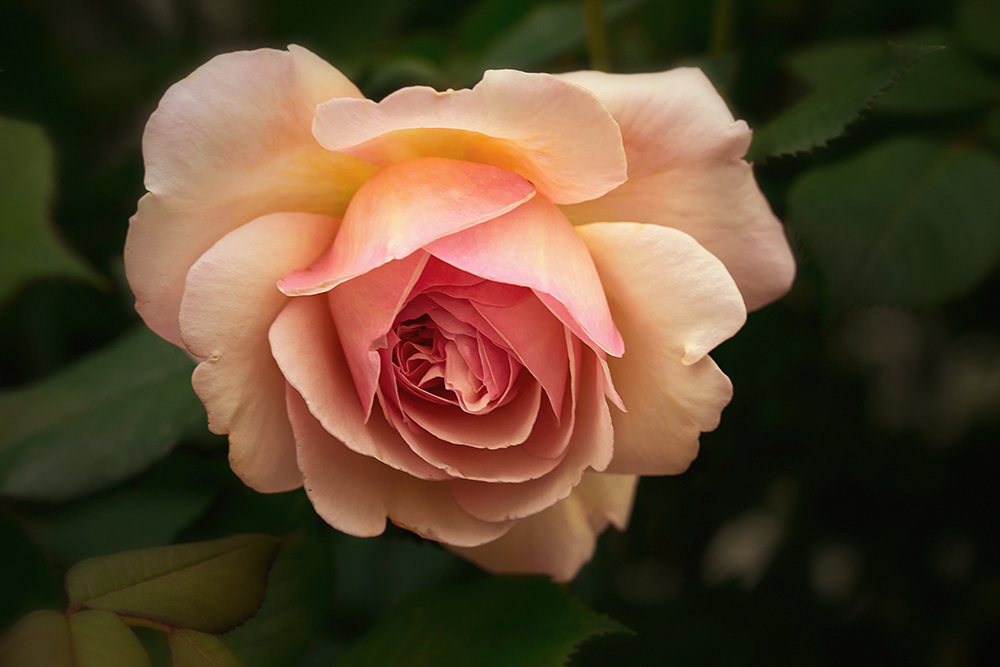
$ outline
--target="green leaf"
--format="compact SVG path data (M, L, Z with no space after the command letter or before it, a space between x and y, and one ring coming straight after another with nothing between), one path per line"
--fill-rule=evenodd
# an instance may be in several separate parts
M189 384L193 364L183 352L142 327L102 350L31 387L0 393L0 493L26 499L64 500L112 485L142 470L166 454L176 444L181 433L195 423L204 423L204 411Z
M54 611L42 610L28 614L0 639L0 665L7 667L150 667L150 660L138 639L127 625L114 614L103 611L80 611L67 616Z
M55 174L53 149L42 128L34 124L0 117L0 305L27 282L45 276L62 276L87 281L102 287L106 281L60 241L49 219L49 209L54 190Z
M338 663L338 667L356 667L373 665L417 667L446 665L488 667L553 667L562 666L578 644L589 637L605 633L628 632L620 623L589 610L548 579L536 577L488 577L466 585L436 589L408 598L355 644Z
M526 71L536 71L557 56L583 44L586 36L586 29L583 2L573 1L539 4L496 40L485 52L471 76L476 81L486 69L511 68ZM642 4L646 0L611 0L604 5L605 21L611 21Z
M267 574L282 543L281 539L265 535L243 534L212 541L133 551L83 561L72 567L66 575L66 589L71 606L105 610L124 615L153 620L177 628L193 629L216 634L229 631L254 614L263 602L267 584Z
M983 55L995 58L1000 58L1000 3L995 0L967 0L959 4L956 16L955 29L960 41L969 48Z
M50 514L28 522L28 529L38 542L70 563L97 556L135 549L155 547L171 543L179 531L190 524L207 509L215 495L207 489L166 489L129 487L70 507L59 506Z
M906 138L889 141L855 158L831 166L810 170L793 184L788 195L788 219L827 278L833 291L845 299L869 303L920 304L940 302L969 290L993 270L1000 256L1000 159L986 150L953 148L929 139Z
M934 44L944 46L945 50L927 59L871 105L874 111L916 114L949 113L983 105L1000 96L1000 83L981 66L958 49L952 48L949 34L938 30L926 30L896 37L893 41L904 44ZM884 40L864 39L823 43L798 52L787 59L787 67L812 86L825 86L836 80L845 70L859 67L869 60L876 57L884 47Z
M825 145L828 140L844 135L847 125L859 119L859 112L870 107L875 99L895 84L897 80L926 55L941 48L932 46L890 46L885 48L874 58L854 68L780 114L754 133L753 141L747 155L747 160L758 161L771 156L792 155Z
M250 667L282 667L294 663L302 656L324 617L331 600L331 565L329 552L321 546L316 535L299 531L282 545L269 576L266 597L259 611L249 621L225 635L224 642Z
M229 649L223 641L213 635L191 630L177 630L170 633L168 641L172 658L172 667L244 667L244 663Z

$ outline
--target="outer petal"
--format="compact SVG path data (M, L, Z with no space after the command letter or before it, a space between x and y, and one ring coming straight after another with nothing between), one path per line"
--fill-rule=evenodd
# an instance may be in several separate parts
M447 474L425 462L413 453L397 431L388 424L376 409L366 424L361 402L357 400L357 392L329 311L327 300L321 296L293 298L276 318L269 332L272 353L286 379L303 397L310 411L327 431L353 451L375 459L420 479L448 479Z
M558 208L542 197L537 197L504 215L426 245L427 252L456 267L483 278L532 288L544 304L567 326L587 341L592 341L599 348L613 355L622 355L622 340L609 311L600 280L585 246Z
M454 552L493 573L533 573L550 575L558 582L570 581L593 556L597 538L607 527L609 522L623 530L627 525L634 499L637 477L612 475L600 473L588 473L569 497L540 513L520 521L503 537L483 545L471 548L449 548Z
M519 173L536 185L540 193L557 203L573 203L599 197L625 181L626 165L619 129L605 107L589 92L548 75L505 70L486 72L481 82L472 89L439 93L428 87L405 88L376 103L365 100L335 99L318 107L313 131L321 144L331 150L345 152L382 165L414 157L437 156L491 164Z
M326 431L312 415L300 395L289 386L288 393L288 410L298 445L298 460L304 479L305 489L318 514L333 527L358 537L371 537L383 532L387 516L395 523L424 537L454 545L473 546L492 540L509 530L512 523L491 523L478 520L462 511L451 498L446 484L420 480L386 466L376 460L353 452ZM360 409L348 408L355 418L360 418ZM372 416L373 421L382 419L381 414Z
M143 140L148 194L140 202L129 231L125 251L126 272L137 300L136 309L152 329L171 342L181 344L177 321L186 273L198 257L229 231L262 215L283 211L312 212L341 218L351 195L377 168L347 155L330 153L317 144L309 131L316 104L342 96L360 97L360 93L342 74L303 48L290 47L290 52L267 50L220 55L168 90L147 125Z
M741 159L749 146L751 134L744 121L734 121L723 100L699 69L678 69L656 74L612 75L596 72L578 72L559 76L593 91L604 102L621 127L629 166L629 182L602 198L564 209L573 222L629 221L663 225L686 231L725 263L740 288L749 309L759 308L787 293L794 277L795 263L782 228L756 184L751 167Z
M265 492L285 491L303 484L295 460L295 444L285 407L285 381L271 354L267 333L273 320L290 299L279 292L275 282L291 268L309 263L332 241L338 222L322 215L287 213L261 217L228 234L202 255L189 272L180 313L180 326L185 345L195 355L205 360L194 371L193 386L208 410L210 429L216 433L230 433L230 462L234 472L252 488Z
M716 345L734 334L744 323L746 314L740 294L722 263L685 233L669 228L631 223L597 223L577 228L591 252L608 295L609 305L625 341L626 354L620 359L608 359L614 383L629 412L614 412L615 456L607 471L645 475L683 473L697 453L699 432L715 429L732 393L731 383L706 354Z

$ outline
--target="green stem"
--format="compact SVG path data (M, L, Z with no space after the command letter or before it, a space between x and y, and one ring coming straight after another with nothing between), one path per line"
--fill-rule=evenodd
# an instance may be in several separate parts
M708 50L711 56L721 56L727 52L731 44L735 13L735 0L715 0Z
M587 28L587 40L590 59L590 65L592 69L602 71L609 71L610 67L605 20L604 19L603 0L584 0Z

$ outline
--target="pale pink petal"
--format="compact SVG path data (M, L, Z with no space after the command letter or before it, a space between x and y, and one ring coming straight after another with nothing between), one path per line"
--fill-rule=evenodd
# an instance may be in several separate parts
M597 72L576 72L559 77L592 90L604 102L621 127L629 166L629 181L604 197L563 209L573 224L623 221L663 225L685 231L723 261L739 287L750 311L761 307L786 294L795 276L795 263L783 229L757 185L751 167L742 159L750 143L751 132L743 121L736 121L708 79L698 69L678 69L656 74L614 75Z
M343 282L393 260L405 257L434 240L501 215L516 208L535 195L532 184L517 174L487 165L437 158L421 158L390 165L368 180L356 193L347 209L340 231L329 251L308 269L290 273L278 285L288 295L314 294L328 290Z
M530 380L521 383L518 393L513 399L485 414L469 414L456 405L444 405L423 400L404 392L400 392L399 405L404 415L436 438L452 445L459 445L459 449L486 449L491 450L509 448L522 443L528 438L539 413L541 389L538 383ZM468 453L462 453L465 458L472 455ZM436 467L445 467L435 462Z
M366 419L371 411L380 370L379 354L374 343L381 340L389 330L429 257L425 252L417 252L402 260L387 263L335 288L328 293L329 304L356 390Z
M595 223L577 228L589 248L606 289L611 310L625 340L625 356L608 360L614 382L628 412L614 411L615 455L608 472L649 475L683 473L697 453L699 433L715 429L732 394L731 384L706 353L740 329L747 315L737 287L720 261L685 233L660 226L628 223Z
M565 328L539 300L533 296L511 306L499 307L476 303L475 308L498 333L524 366L538 381L545 390L557 418L561 418L561 412L569 369L567 355L562 353L565 345Z
M397 426L400 433L420 456L434 465L442 468L455 478L508 487L513 483L521 483L546 476L558 466L563 457L543 458L532 455L524 445L492 450L480 449L445 442L417 426L409 426L405 424ZM571 429L557 425L547 408L542 414L536 427L540 437L556 437ZM398 424L400 417L390 403L385 409L390 421Z
M609 521L621 530L627 525L634 497L637 477L587 473L570 496L539 513L521 520L508 532L497 540L473 548L447 547L452 551L492 573L541 574L548 575L558 582L569 582L593 556L597 538L607 528Z
M140 200L137 214L131 219L125 250L126 273L136 297L136 308L148 325L165 339L181 345L177 320L187 271L203 252L234 228L269 213L285 211L317 213L341 218L354 191L378 169L360 159L324 150L313 138L310 127L316 104L344 96L360 97L360 93L342 74L304 49L292 46L288 52L267 49L220 55L168 90L148 122L143 139L147 195Z
M276 281L292 267L310 263L332 240L339 221L314 214L286 213L261 217L227 234L203 255L189 271L180 312L180 331L187 349L203 360L193 373L193 386L208 411L210 431L229 434L231 468L246 484L261 492L278 492L301 487L301 476L295 462L295 445L285 408L285 381L272 356L267 334L272 322L289 299L276 288Z
M541 478L513 484L493 483L456 479L451 482L451 488L460 506L473 515L488 521L496 521L521 518L535 514L567 497L580 482L586 469L605 470L612 458L616 435L612 428L612 418L604 396L600 365L594 354L574 340L569 344L575 349L573 364L575 385L578 389L575 408L563 423L572 430L572 436L563 459L550 473Z
M436 156L491 164L524 175L544 196L557 203L573 203L599 197L626 180L626 164L619 129L605 107L592 93L548 75L505 70L486 72L481 82L472 89L440 93L426 87L411 87L395 92L377 104L366 100L333 100L318 107L313 130L320 143L330 150L347 152L382 166L414 157Z
M298 446L298 463L301 469L307 494L318 514L334 528L358 537L370 537L383 533L387 517L395 523L424 537L453 545L474 546L494 539L508 531L512 524L484 522L469 515L458 507L444 483L421 480L386 466L374 459L353 452L325 430L310 412L301 396L289 386L287 396L287 407ZM372 415L372 422L382 422L381 430L391 430L378 413Z
M442 260L467 272L495 281L530 287L564 324L604 351L617 356L622 354L622 339L611 317L601 283L586 247L559 209L543 197L536 197L520 207L500 217L443 238L424 247L427 251ZM560 309L553 308L553 304L561 305Z
M310 411L319 421L324 429L352 450L421 479L448 479L447 473L428 464L414 453L396 431L374 410L367 422L331 316L327 299L322 296L292 298L276 318L269 332L272 353L285 378L303 397Z

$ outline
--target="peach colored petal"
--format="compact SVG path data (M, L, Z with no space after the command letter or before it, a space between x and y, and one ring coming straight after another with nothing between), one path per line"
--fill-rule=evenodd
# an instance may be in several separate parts
M394 429L374 410L367 422L331 316L327 300L322 296L292 298L273 322L269 332L272 353L285 378L304 399L310 411L326 431L354 452L376 459L387 465L421 479L432 480L448 479L447 473L430 465L416 455Z
M295 445L285 406L285 381L271 354L268 333L271 323L289 299L278 291L275 282L291 268L311 262L333 240L338 221L318 214L284 213L261 217L227 234L201 256L188 273L185 292L180 311L180 331L187 349L203 360L194 372L192 383L208 412L210 431L229 435L231 468L247 485L262 492L278 492L300 487L303 482L295 461Z
M168 90L148 122L143 138L147 195L140 200L137 214L131 219L125 250L126 273L136 297L136 308L148 325L165 339L181 345L177 319L187 271L199 256L227 233L257 217L280 211L310 212L341 218L352 194L378 168L359 159L326 151L313 139L310 129L315 106L332 98L361 95L342 74L303 48L290 47L290 51L261 50L220 55Z
M745 321L746 311L738 290L722 263L686 234L675 229L631 223L595 223L577 228L590 250L606 290L611 310L625 340L626 354L620 359L608 359L614 383L629 412L614 411L615 455L608 472L651 475L683 473L697 453L699 433L714 429L732 394L731 384L706 353L736 332Z
M600 281L586 247L559 209L540 195L502 216L425 245L426 251L446 262L465 271L494 281L529 287L535 291L541 301L567 326L588 342L612 355L621 355L623 350L621 337L611 317Z
M331 150L346 152L382 166L413 157L436 156L491 164L520 174L535 184L539 191L556 204L580 202L603 195L626 180L626 164L619 129L605 107L588 91L561 81L550 75L504 70L487 72L473 89L439 93L428 87L409 87L393 93L378 103L365 100L336 99L318 107L312 131L322 145Z
M329 251L306 270L292 272L279 283L279 288L288 295L317 294L392 260L405 257L434 240L501 215L516 208L534 196L534 187L521 176L492 166L439 158L418 158L389 166L368 180L353 197L345 215L341 229Z
M750 145L751 133L746 123L734 119L725 102L702 71L696 68L677 68L665 72L633 74L611 74L593 71L582 71L556 75L559 79L579 85L593 92L609 110L621 129L628 165L628 179L639 178L665 170L716 162L724 163L742 158Z
M563 422L573 433L561 463L544 477L514 484L493 483L456 479L450 483L458 504L471 514L485 520L496 521L521 518L535 514L569 496L587 469L603 471L612 459L615 436L612 426L612 418L605 400L599 362L591 351L582 348L578 340L574 339L568 343L574 351L571 365L574 375L574 386L578 389L570 419Z
M743 159L752 136L744 121L735 121L721 97L700 70L683 68L655 74L614 75L597 72L576 72L559 77L590 89L605 103L621 127L629 165L629 182L604 197L563 209L573 224L622 221L656 224L679 229L689 234L724 262L740 289L749 310L755 310L786 294L795 276L795 262L782 227L755 182L751 168Z
M384 338L422 271L429 257L425 252L417 252L402 260L385 264L334 288L328 294L329 304L342 346L366 420L371 411L380 370L380 359L375 343Z
M509 530L512 524L484 522L469 515L459 508L451 497L445 484L421 480L386 466L374 459L351 451L323 428L310 412L301 396L289 386L287 396L288 411L298 446L298 461L304 480L305 489L317 513L334 528L359 537L370 537L383 533L387 517L397 524L426 538L461 546L474 546L497 538ZM385 431L389 429L380 414L375 413L372 422L381 421Z
M567 582L573 579L584 564L591 560L596 546L597 537L607 528L609 521L622 530L627 524L633 502L637 477L587 473L570 496L539 513L521 520L505 535L491 542L473 548L447 547L452 551L492 573L529 573L550 575L556 582Z

